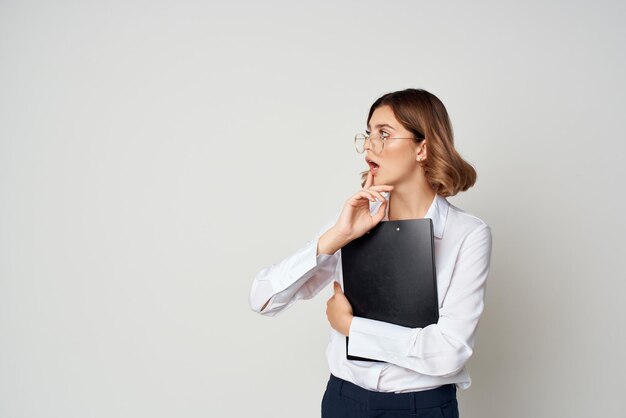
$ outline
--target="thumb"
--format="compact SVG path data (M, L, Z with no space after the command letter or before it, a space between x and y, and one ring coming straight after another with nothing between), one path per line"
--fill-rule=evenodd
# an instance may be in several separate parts
M335 294L339 293L343 292L342 291L341 287L337 281L334 281L334 292Z
M373 218L376 224L377 224L387 215L388 205L388 200L384 199L382 203L379 206Z

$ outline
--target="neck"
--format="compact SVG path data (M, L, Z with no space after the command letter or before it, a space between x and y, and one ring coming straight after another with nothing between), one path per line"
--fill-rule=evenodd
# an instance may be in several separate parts
M388 220L422 219L428 211L437 193L427 184L417 188L415 184L409 185L403 185L394 185L394 188L389 197Z

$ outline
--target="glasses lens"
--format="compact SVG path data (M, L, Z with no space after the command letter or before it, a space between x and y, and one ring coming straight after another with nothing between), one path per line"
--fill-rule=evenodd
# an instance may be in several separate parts
M369 148L375 153L381 153L384 144L381 137L379 133L373 133L368 136L364 134L357 134L355 137L355 146L358 153L363 153L365 150L365 143L369 138Z
M365 141L366 139L365 135L361 134L357 134L355 137L355 146L358 153L363 153L365 149Z
M375 132L370 135L370 144L371 148L374 153L380 153L382 150L383 142L379 133Z

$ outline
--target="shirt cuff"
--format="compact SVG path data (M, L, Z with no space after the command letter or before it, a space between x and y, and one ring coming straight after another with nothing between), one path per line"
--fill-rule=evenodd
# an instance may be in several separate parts
M280 292L286 289L300 279L304 278L308 279L316 271L321 268L330 268L334 271L334 263L337 257L337 253L333 254L321 254L317 255L318 238L307 243L307 245L298 250L296 254L289 260L288 274L282 276L278 276L278 281L272 284L274 293Z
M352 320L349 331L348 355L379 360L396 364L408 356L410 346L412 341L421 328L416 329L397 325L385 322L355 316Z

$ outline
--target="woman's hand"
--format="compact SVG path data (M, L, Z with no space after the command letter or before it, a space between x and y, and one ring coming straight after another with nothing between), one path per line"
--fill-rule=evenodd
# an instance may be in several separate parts
M353 310L348 300L344 294L338 282L334 281L334 294L327 302L326 314L331 326L336 330L345 336L349 336L349 331L353 316Z
M372 186L373 177L370 171L365 184L361 190L347 200L337 222L334 227L335 233L345 238L345 242L349 242L361 236L378 224L385 216L388 205L388 201L379 192L394 190L392 185L382 185ZM327 302L326 314L331 326L343 335L348 336L353 316L353 310L348 300L344 294L339 283L334 281L334 294ZM377 199L382 202L375 214L371 215L369 202ZM325 248L325 244L319 244Z
M382 196L380 192L393 190L393 186L389 185L380 185L372 186L373 177L370 171L363 189L362 189L347 200L341 213L334 227L341 236L348 237L348 242L361 236L378 224L385 216L388 204L388 201ZM382 202L377 211L374 215L371 215L369 202L377 200Z

